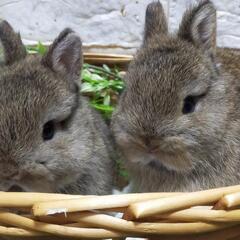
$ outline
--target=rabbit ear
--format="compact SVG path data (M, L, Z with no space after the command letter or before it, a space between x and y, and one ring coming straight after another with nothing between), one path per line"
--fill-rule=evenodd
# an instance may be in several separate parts
M193 43L196 46L206 51L210 51L214 53L216 49L216 10L214 6L210 0L204 0L206 1L201 1L199 5L185 12L179 29L178 36L181 38Z
M152 38L152 37L157 36L164 34L167 34L168 30L167 21L162 5L158 0L157 2L153 2L148 5L147 8L145 18L145 22L144 41L146 41Z
M27 54L25 46L23 44L19 33L15 33L13 29L9 23L7 21L3 20L4 21L0 21L0 39L3 47L4 53L5 63L6 65L10 65L19 60L25 58Z
M77 36L75 32L68 28L64 29L54 41L47 52L43 57L42 62L44 66L49 67L53 71L65 77L70 81L74 81L79 79L80 72L82 64L82 44L79 36Z

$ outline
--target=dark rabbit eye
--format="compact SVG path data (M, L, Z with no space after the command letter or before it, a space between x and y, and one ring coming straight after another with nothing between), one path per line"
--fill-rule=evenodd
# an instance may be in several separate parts
M206 96L207 92L206 90L205 92L197 96L188 96L184 99L184 103L182 111L183 114L186 114L193 113L195 110L196 105L198 101L202 98Z
M50 140L54 137L55 131L55 126L53 121L51 121L47 122L45 125L44 123L42 135L43 140L48 141L46 140Z
M191 96L187 96L184 100L184 103L182 111L183 114L188 114L194 112L195 108L198 98L198 97Z

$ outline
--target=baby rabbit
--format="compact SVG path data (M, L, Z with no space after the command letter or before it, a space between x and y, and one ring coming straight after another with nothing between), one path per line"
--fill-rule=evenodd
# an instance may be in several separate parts
M113 152L109 132L100 116L90 108L86 99L79 95L79 75L82 63L81 39L70 29L66 29L60 33L43 57L30 55L28 56L19 34L15 33L7 21L1 21L0 26L0 39L3 45L5 61L0 71L0 187L0 191L23 191L56 192L76 194L110 194L112 189L113 173Z
M113 116L112 127L114 135L127 160L127 166L131 175L135 191L192 191L230 185L240 184L240 55L238 50L216 48L216 11L211 1L201 1L198 5L186 11L177 33L173 35L168 33L167 23L162 6L159 2L154 2L148 5L146 12L144 39L141 47L130 65L125 79L126 88L121 97L118 107Z

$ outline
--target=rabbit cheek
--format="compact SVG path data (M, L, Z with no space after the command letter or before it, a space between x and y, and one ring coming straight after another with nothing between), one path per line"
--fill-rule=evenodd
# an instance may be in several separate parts
M147 165L151 162L152 158L149 154L146 154L146 152L135 147L136 146L129 145L129 146L122 149L125 156L130 162L143 165Z
M160 149L156 154L156 155L159 160L167 169L181 172L184 171L191 170L193 167L192 159L191 155L187 150L186 146L185 145L180 138L176 137L168 137L163 140L160 145Z
M54 181L53 177L49 171L44 167L38 164L32 163L30 163L23 166L20 171L19 182L20 186L21 186L28 191L50 192L54 192Z
M151 162L150 166L156 166L153 164L151 164L155 161L157 161L161 163L161 165L162 165L169 170L172 170L178 172L185 172L192 169L193 168L191 159L191 155L187 152L179 151L178 153L172 154L161 152L160 153L156 155L155 159ZM155 165L158 166L158 164Z

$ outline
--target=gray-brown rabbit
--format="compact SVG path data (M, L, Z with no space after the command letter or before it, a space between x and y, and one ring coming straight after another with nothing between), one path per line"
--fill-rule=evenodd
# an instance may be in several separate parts
M6 21L1 21L0 26L0 39L3 45L5 61L0 71L0 191L19 191L58 192L76 194L110 194L112 189L113 171L113 151L108 130L100 116L90 108L86 99L79 95L79 75L82 63L81 39L70 29L66 29L60 33L43 57L27 55L19 34L15 33L12 28Z
M133 181L134 191L191 191L236 184L240 184L240 55L237 49L220 49L216 47L216 11L214 5L209 1L202 1L197 5L186 11L176 34L169 34L165 15L160 2L154 2L148 5L146 13L144 38L143 43L129 67L125 78L126 88L121 97L118 107L113 116L112 123L112 128L117 142L127 159L126 163Z

